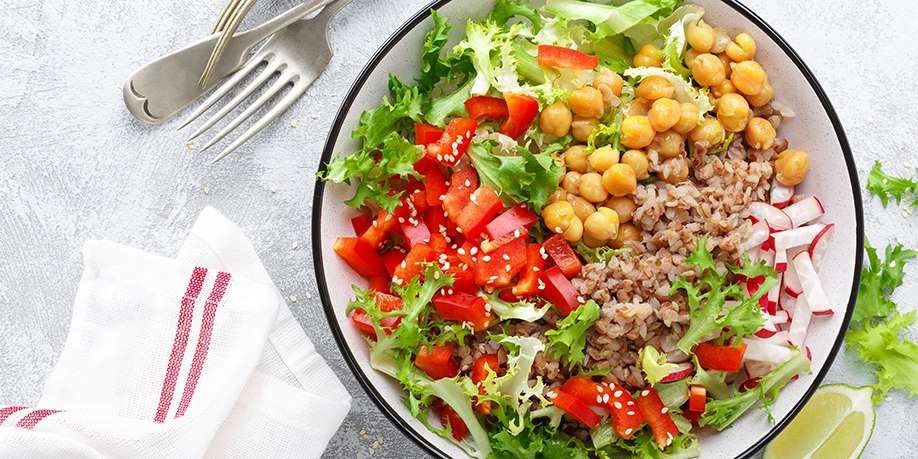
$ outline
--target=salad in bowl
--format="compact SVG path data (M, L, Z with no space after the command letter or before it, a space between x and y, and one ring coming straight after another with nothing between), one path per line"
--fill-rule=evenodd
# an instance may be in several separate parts
M429 430L454 442L473 457L694 457L700 454L699 437L725 429L755 410L770 418L769 408L787 385L810 370L809 332L835 311L819 275L834 231L820 198L797 191L811 174L809 153L781 134L781 126L795 118L757 59L757 41L746 32L731 34L706 20L704 8L675 0L636 0L606 4L569 0L550 0L538 8L523 0L498 0L490 14L454 25L432 10L433 26L424 37L418 77L412 82L389 75L389 95L377 106L362 113L352 136L361 146L330 161L319 174L322 181L350 185L353 234L337 237L331 249L366 282L355 286L345 317L365 338L371 367L400 383L406 408ZM450 41L449 31L465 28L461 41Z

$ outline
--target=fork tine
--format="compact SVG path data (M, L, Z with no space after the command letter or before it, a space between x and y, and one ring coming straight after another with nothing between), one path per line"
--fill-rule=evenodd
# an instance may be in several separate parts
M309 84L298 79L294 84L293 88L267 113L238 138L235 140L216 157L212 160L212 164L224 158L263 129L267 125L286 111L308 88Z
M270 54L266 57L254 56L245 66L230 77L219 87L185 119L177 129L180 130L187 126L205 112L234 88L240 82L263 62L268 59L269 64L262 72L268 71L270 63L274 56Z
M222 56L226 47L238 28L242 21L254 5L255 0L243 0L243 4L235 11L228 21L220 37L214 47L199 81L199 85L203 87L207 84L214 68Z
M195 139L212 127L238 106L253 93L258 89L261 88L266 81L279 70L283 70L281 65L275 65L273 66L269 64L265 69L254 78L252 82L230 100L215 113L192 134L185 140L188 142Z
M200 151L205 151L223 138L246 120L286 86L290 84L291 80L283 75L272 85L267 89L248 107L209 141L202 147Z
M232 14L238 6L242 0L230 0L224 7L220 15L212 33L221 32L225 26L227 21Z

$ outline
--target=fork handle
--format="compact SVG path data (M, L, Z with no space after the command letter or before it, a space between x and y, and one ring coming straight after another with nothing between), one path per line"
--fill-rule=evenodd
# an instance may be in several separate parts
M266 38L274 34L301 19L338 0L310 0L290 9L283 13L253 28L235 35L232 39L239 41L247 49L249 49Z

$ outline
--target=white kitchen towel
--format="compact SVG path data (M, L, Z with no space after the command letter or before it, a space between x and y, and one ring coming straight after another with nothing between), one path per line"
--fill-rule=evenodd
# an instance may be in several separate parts
M44 387L43 395L37 407L0 407L0 457L319 457L350 408L350 396L312 346L269 278L253 248L238 228L210 207L201 214L176 261L162 258L109 242L89 241L84 246L84 273L76 296L70 332L59 360Z

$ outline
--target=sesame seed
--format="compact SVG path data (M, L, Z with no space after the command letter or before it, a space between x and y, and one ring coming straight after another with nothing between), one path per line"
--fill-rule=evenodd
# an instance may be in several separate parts
M474 255L478 253L478 248L476 247L472 247L469 253L472 255Z
M464 183L465 187L471 187L471 183L470 180L466 179Z
M621 403L617 401L612 405L617 409L621 409L622 407Z
M510 260L510 256L507 254L503 254L502 257L505 261L509 261Z
M485 308L486 312L490 312L492 308L491 304L489 303L485 303Z
M621 396L622 395L622 391L620 390L616 390L613 395L617 398Z
M546 394L549 399L553 399L557 397L557 394L553 391L548 391L547 394Z
M630 435L633 431L633 429L631 428L629 428L625 430L625 435Z
M518 229L513 231L515 232L513 233L515 238L520 236L520 232Z
M635 415L635 412L633 411L629 411L626 413L628 416L632 416Z
M596 386L597 392L602 393L604 392L604 389L602 385L598 385Z
M464 248L459 248L457 251L458 254L461 255L465 255L465 251Z
M585 301L582 296L577 296L577 298L576 298L579 303L584 303Z
M667 414L669 410L668 407L663 407L661 410L661 414Z
M490 261L491 260L491 256L487 255L484 255L482 258L483 261L486 262Z
M511 267L509 264L505 266L505 270L506 272L510 272L512 268Z
M538 272L540 271L539 267L535 266L533 266L532 269L533 272Z
M643 390L640 395L645 397L649 395L649 390Z
M554 232L557 233L561 233L563 232L561 228L559 226L555 226L557 227L554 227Z
M400 263L400 267L402 268L405 268L407 265L405 260L404 260Z
M437 160L442 162L443 160L443 155L439 154L437 156Z
M596 402L597 403L599 404L603 403L603 399L601 395L597 395Z
M604 394L602 398L602 403L606 404L608 403L610 399L609 394Z
M626 404L629 406L633 406L634 405L634 401L628 401Z
M405 221L406 220L402 217L399 217L398 220L399 223L404 223Z

